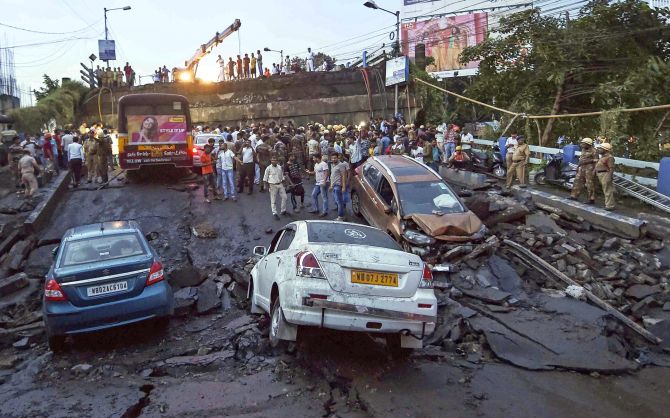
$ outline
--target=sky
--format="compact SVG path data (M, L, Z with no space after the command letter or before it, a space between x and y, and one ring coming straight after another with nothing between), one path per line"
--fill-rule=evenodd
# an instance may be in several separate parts
M363 7L364 0L257 0L249 1L209 0L0 0L1 9L6 12L0 16L0 48L13 46L16 74L20 88L26 90L41 87L43 73L55 78L69 77L80 81L80 61L89 66L88 56L92 53L98 55L97 39L104 39L103 8L131 6L131 11L116 10L108 12L109 38L116 41L117 61L109 65L123 67L128 60L139 76L148 76L161 65L171 68L183 65L199 46L230 25L236 18L242 21L240 32L231 35L201 62L197 77L216 81L218 67L215 62L218 54L227 57L268 47L295 56L306 57L308 47L335 57L342 61L359 56L365 47L390 45L389 34L395 27L395 17L384 12ZM401 0L377 0L380 6L394 10L401 6ZM279 53L263 52L265 65L279 61ZM32 31L55 33L44 34L15 29L3 25L9 25ZM104 64L98 60L93 65Z

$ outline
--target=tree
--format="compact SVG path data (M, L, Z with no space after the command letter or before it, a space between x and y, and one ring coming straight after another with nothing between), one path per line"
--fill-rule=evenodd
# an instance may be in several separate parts
M576 19L568 21L542 15L538 9L524 11L501 19L497 37L493 36L478 45L465 49L461 56L461 62L480 61L479 74L472 85L467 88L466 95L519 113L536 114L578 113L599 110L609 110L603 117L590 117L551 119L541 123L545 126L539 139L535 122L518 118L517 128L525 129L527 137L542 144L548 144L556 131L577 138L605 134L612 137L615 147L622 147L623 138L634 135L646 142L642 148L658 153L657 139L653 133L664 114L657 112L626 114L615 111L619 109L670 103L667 74L667 64L670 58L670 29L668 25L668 11L661 9L651 9L648 5L636 0L609 3L598 1L587 4Z
M53 92L57 90L60 86L59 81L53 79L46 74L43 75L44 82L44 86L39 89L41 90L34 90L33 92L36 98L37 102L44 98Z
M77 110L81 101L89 89L80 82L76 81L65 81L63 85L52 90L52 91L38 99L36 106L22 108L13 110L10 114L15 121L15 125L17 130L30 133L34 133L40 131L52 120L60 127L74 122Z

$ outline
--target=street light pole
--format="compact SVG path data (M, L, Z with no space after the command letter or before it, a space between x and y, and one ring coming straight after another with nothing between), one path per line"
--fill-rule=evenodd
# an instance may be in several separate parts
M374 0L367 0L363 5L368 8L381 10L396 16L395 49L394 54L396 58L401 56L400 49L400 40L399 36L400 28L400 11L393 12L378 6ZM395 95L394 116L398 114L399 91L398 84L395 84Z
M118 10L122 10L126 11L131 9L131 6L125 6L123 7L113 8L109 9L105 7L104 10L104 16L105 36L105 41L109 40L108 39L108 33L107 16L107 12L109 11ZM109 60L104 60L106 64L107 67L108 65Z

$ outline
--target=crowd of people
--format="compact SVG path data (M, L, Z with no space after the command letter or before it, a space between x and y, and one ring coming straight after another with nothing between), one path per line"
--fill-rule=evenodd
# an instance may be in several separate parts
M344 220L350 193L350 181L355 169L372 155L407 155L435 169L441 164L456 161L464 155L460 145L464 141L473 140L468 132L461 136L459 127L452 125L446 125L440 127L406 124L400 119L392 118L386 119L378 118L357 126L310 124L298 127L292 124L260 123L241 128L217 126L213 129L207 126L197 127L194 136L202 133L219 134L222 138L218 142L212 137L199 155L205 184L205 200L211 204L210 196L217 200L237 200L239 195L246 189L249 195L257 184L261 191L269 191L272 214L277 218L288 213L286 207L287 199L291 199L293 210L298 211L303 208L306 193L302 180L308 176L314 176L314 186L311 192L311 212L323 217L328 216L329 202L334 202L338 220ZM444 140L438 141L438 129L444 130Z
M117 165L118 145L116 133L111 130L105 129L101 123L95 124L89 128L84 122L78 129L57 129L53 132L43 132L33 135L25 135L23 140L18 136L14 137L12 143L8 149L8 157L10 165L10 171L16 187L27 198L32 198L38 188L38 182L37 178L42 171L47 171L57 175L63 170L67 169L71 170L73 187L79 187L84 173L88 182L104 183L108 181L108 171Z
M135 72L130 64L127 61L123 68L119 67L110 67L102 68L98 65L94 72L98 88L99 87L115 88L135 85L136 79L135 81L136 76Z
M217 81L228 81L273 76L271 75L288 74L304 71L310 72L315 71L315 55L309 47L303 65L301 60L297 59L298 57L285 56L279 63L272 63L271 68L263 65L263 56L260 50L251 53L239 54L236 58L228 57L228 62L219 54L216 62L220 68Z

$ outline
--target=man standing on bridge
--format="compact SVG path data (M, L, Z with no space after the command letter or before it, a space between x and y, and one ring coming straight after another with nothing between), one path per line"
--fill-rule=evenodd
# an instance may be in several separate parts
M217 82L225 81L225 62L221 55L219 54L217 59L216 62L219 66L220 68L219 74L217 78Z
M592 204L595 203L595 176L594 172L595 168L595 164L598 160L596 152L592 145L594 141L590 138L584 138L580 141L581 149L581 154L579 158L578 167L570 199L577 200L585 185L587 192L588 202Z
M262 55L260 50L257 50L257 60L258 72L258 76L261 77L264 75L264 69L263 64Z

